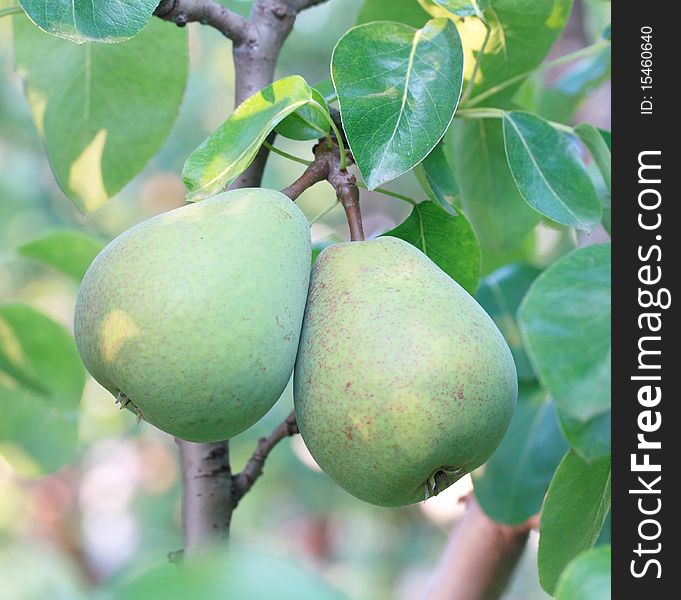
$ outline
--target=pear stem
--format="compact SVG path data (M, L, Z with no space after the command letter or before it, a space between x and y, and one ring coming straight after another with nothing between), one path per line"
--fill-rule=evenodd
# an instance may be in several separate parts
M307 189L321 181L327 180L335 189L337 198L344 208L348 223L351 241L361 241L365 239L359 200L359 188L355 176L347 170L342 160L344 150L339 145L336 140L330 145L323 139L313 149L316 157L299 178L286 188L281 191L294 201ZM348 162L352 160L350 155L344 154Z

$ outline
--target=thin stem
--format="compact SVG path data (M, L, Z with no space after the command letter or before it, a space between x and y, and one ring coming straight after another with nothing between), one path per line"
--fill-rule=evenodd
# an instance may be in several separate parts
M273 448L282 440L287 437L293 436L299 432L297 425L295 413L292 411L283 422L278 425L268 436L260 439L254 452L243 470L233 478L233 499L235 507L241 499L251 488L259 476L262 474L265 462Z
M311 104L321 112L329 123L336 137L340 153L340 158L339 167L341 171L346 170L347 164L346 152L342 136L339 129L331 115L318 103L313 101Z
M409 197L392 191L381 187L377 187L370 191L379 193L402 200L414 206L418 203ZM367 190L366 185L360 182L355 183L359 188Z
M488 43L491 36L491 26L480 9L476 0L472 0L472 5L477 17L483 24L486 30L485 36L477 55L475 64L470 78L467 84L466 89L459 103L464 104L469 99L474 87L476 78Z
M334 201L309 221L310 227L314 224L320 219L333 210L339 203L338 197Z
M306 166L310 166L313 162L288 153L280 149L265 141L263 144L268 150L283 157L295 162L302 164Z
M610 45L610 41L601 41L571 53L566 54L553 60L545 62L534 69L525 72L511 78L479 94L468 101L467 106L471 107L476 105L499 92L523 80L534 73L544 71L569 62L596 54Z
M457 111L455 116L460 118L473 119L502 118L506 115L508 111L495 108L486 108L482 109L461 109ZM569 134L574 134L574 128L565 124L553 121L546 121L554 128Z
M17 14L20 14L24 12L22 7L18 5L14 5L16 6L12 6L0 9L0 18Z

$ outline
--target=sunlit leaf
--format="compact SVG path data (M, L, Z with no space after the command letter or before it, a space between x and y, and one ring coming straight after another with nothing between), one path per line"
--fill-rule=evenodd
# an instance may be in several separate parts
M79 43L90 41L105 42L120 42L137 35L150 19L154 10L159 5L159 0L120 0L113 2L102 0L20 0L21 5L31 20L48 33Z
M344 35L334 49L332 60L332 76L337 91L344 128L354 158L369 190L391 180L411 169L428 155L449 127L460 95L463 71L463 53L457 29L451 20L443 18L430 20L422 29L416 30L408 25L392 22L374 22L355 27Z
M477 14L474 5L475 3L479 11L482 12L490 6L492 0L433 0L434 3L442 7L453 14L459 16L469 16Z
M491 35L483 56L470 100L475 104L500 106L512 98L522 81L507 86L505 82L523 74L529 75L535 67L541 63L562 31L570 15L573 0L492 0L491 9L486 14L491 27ZM466 78L470 77L485 35L485 28L479 19L467 19L459 27L466 53Z
M220 192L240 175L250 164L271 131L289 115L313 101L311 90L303 78L299 76L290 76L274 82L245 100L189 157L185 163L182 175L188 191L187 200L199 200Z
M36 126L45 143L55 177L65 194L85 213L96 209L118 192L144 167L168 136L179 110L187 75L187 34L171 24L155 19L135 38L119 44L101 44L90 42L79 45L42 32L23 16L14 18L14 41L16 68L23 81Z
M312 97L323 110L323 112L316 106L309 105L303 106L285 118L275 127L275 131L279 134L290 139L303 141L316 139L324 137L328 135L330 128L329 120L324 115L324 111L328 116L328 108L325 99L320 92L313 88L311 89Z

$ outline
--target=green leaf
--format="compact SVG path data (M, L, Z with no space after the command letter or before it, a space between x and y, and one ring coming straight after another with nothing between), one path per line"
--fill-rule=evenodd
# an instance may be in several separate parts
M462 17L474 15L476 14L474 3L476 3L480 12L484 12L491 4L491 0L433 0L434 3L442 7L452 14Z
M122 0L115 2L99 0L20 0L21 5L31 20L42 29L48 33L80 44L87 41L106 42L120 42L137 35L147 23L160 0Z
M569 563L560 578L556 590L556 600L611 600L611 546L608 545L586 551L579 555Z
M358 26L346 33L335 47L332 58L332 76L337 91L344 128L354 158L369 189L373 189L413 168L429 154L448 128L460 96L463 73L463 53L457 29L451 19L432 19L420 31L396 22L376 22Z
M15 304L0 306L0 444L6 452L8 445L20 448L44 472L54 471L73 459L77 444L77 412L85 381L85 373L71 335L49 318L25 305Z
M406 24L418 29L424 26L429 19L429 16L419 4L417 0L391 0L389 3L384 0L365 0L360 9L355 23L358 25L375 21L392 21Z
M329 103L336 99L336 92L331 78L328 78L318 82L312 87L313 93L316 91L323 97L325 103Z
M19 247L18 250L21 255L33 259L57 270L79 281L81 280L90 264L105 245L103 241L97 238L79 231L69 230L52 231L40 238Z
M245 545L235 545L236 541L230 543L229 550L206 550L199 560L185 561L180 565L170 564L167 559L132 569L125 577L116 577L105 583L102 592L95 597L99 600L186 600L190 598L205 600L348 600L347 596L324 580L320 575L294 559L260 548L256 549Z
M521 193L530 206L545 216L557 222L588 232L601 220L602 208L594 187L570 139L542 119L529 113L515 111L506 113L503 119L504 140L508 162L515 181Z
M416 205L407 219L394 229L384 234L405 240L418 248L468 292L474 295L480 276L480 248L474 232L467 218L460 211L456 216L452 216L430 201L426 201Z
M536 372L555 398L562 427L569 442L581 456L588 460L610 455L611 331L611 288L610 284L611 252L610 244L586 246L574 251L555 263L537 278L519 309L518 319L528 352Z
M482 508L493 520L511 525L520 524L539 512L547 489L555 470L568 448L560 433L554 405L547 393L534 385L520 384L518 402L509 428L497 450L480 471L476 471L473 478L476 497Z
M603 135L602 131L590 124L584 123L575 127L575 132L590 152L607 186L608 190L611 190L611 151L607 140Z
M289 76L274 82L250 97L240 104L224 123L217 128L188 158L183 168L183 178L188 190L187 200L200 200L221 191L238 177L250 164L271 131L289 115L312 102L312 91L301 76Z
M604 49L595 55L581 59L566 69L550 87L541 87L537 92L531 109L546 119L559 122L570 123L577 109L595 88L608 79L611 69L611 51L609 47Z
M187 75L187 35L169 23L154 19L137 37L120 44L98 44L90 42L78 45L44 33L22 16L14 19L15 68L23 80L35 123L45 143L55 177L65 194L85 213L96 209L118 192L138 173L158 150L170 132L179 109Z
M611 23L608 23L603 29L601 33L601 37L605 40L611 41Z
M602 222L609 234L611 231L611 153L609 133L599 129L587 123L583 123L575 127L575 131L581 140L588 149L592 156L605 185L606 189L602 195L599 195L603 209L603 217Z
M531 284L542 271L527 264L517 263L504 266L485 277L481 282L476 296L477 300L494 321L504 336L510 348L514 358L519 379L529 381L537 379L525 351L516 319L516 314L520 304Z
M492 10L487 14L491 29L491 35L480 63L480 68L469 104L501 106L502 102L510 100L522 82L495 90L507 81L523 74L529 75L544 59L567 22L572 6L572 0L492 0ZM484 25L477 19L467 19L459 28L466 53L466 77L470 77L484 37ZM487 94L483 100L476 98L483 93Z
M540 216L529 207L519 192L511 174L505 155L501 121L497 119L480 119L474 120L456 119L446 138L451 149L456 178L461 192L460 201L463 209L469 217L484 249L497 252L509 250L519 245L539 222Z
M458 185L454 177L453 170L446 157L443 143L441 141L421 163L414 168L414 172L422 187L431 200L453 216L458 213L448 198L456 197L459 193Z
M540 537L538 555L539 576L541 585L549 594L553 593L561 573L574 557L594 546L610 508L611 482L610 459L606 458L588 463L583 460L571 449L561 462L551 482L542 511L540 525Z
M316 139L329 135L330 125L329 121L320 110L315 106L307 105L300 108L295 112L286 117L275 127L275 131L281 135L290 139L304 141ZM324 112L328 115L328 107L324 98L318 91L312 88L311 93L314 101L323 108Z

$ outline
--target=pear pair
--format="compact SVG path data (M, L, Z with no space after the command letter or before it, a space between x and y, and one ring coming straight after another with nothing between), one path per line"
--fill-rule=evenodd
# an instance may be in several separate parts
M487 460L499 443L510 421L517 393L515 367L508 346L494 324L474 299L416 248L396 237L334 245L320 254L310 275L310 240L307 220L295 204L279 192L257 188L231 191L144 221L112 241L93 262L83 281L76 305L75 336L83 361L94 378L147 421L180 438L204 443L232 437L254 424L273 406L288 382L295 363L294 392L296 414L303 439L322 469L344 489L367 502L387 506L406 505L437 493Z

